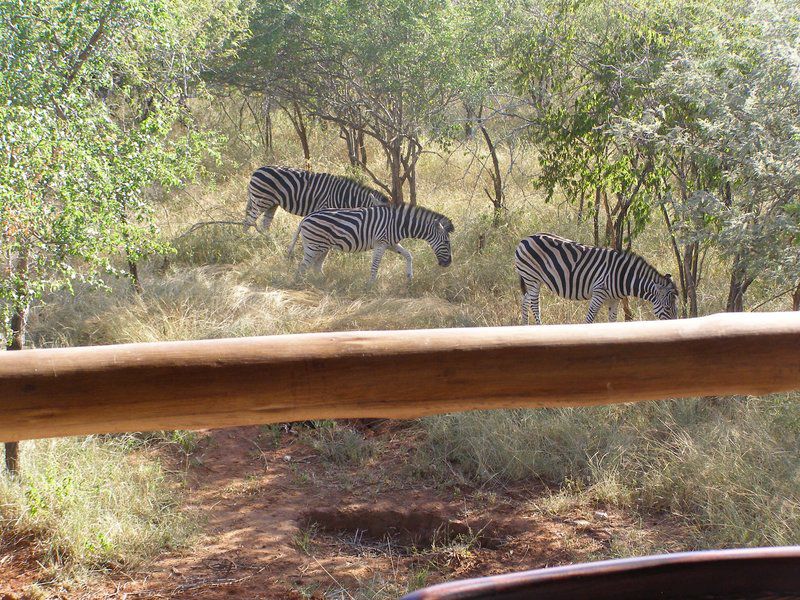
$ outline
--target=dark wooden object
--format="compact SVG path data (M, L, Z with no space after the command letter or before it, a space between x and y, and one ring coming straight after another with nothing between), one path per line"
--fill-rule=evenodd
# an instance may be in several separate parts
M651 600L800 600L800 547L796 547L695 552L609 561L543 569L453 582L430 587L405 596L402 600L477 600L482 599L505 600Z

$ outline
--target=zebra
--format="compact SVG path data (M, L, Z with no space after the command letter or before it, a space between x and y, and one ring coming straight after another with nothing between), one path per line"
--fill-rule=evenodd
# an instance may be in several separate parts
M449 235L455 230L452 222L445 216L428 209L412 205L403 204L398 206L378 206L361 209L343 209L320 211L307 216L301 221L300 230L302 236L304 257L299 269L300 275L312 266L319 272L330 249L335 248L349 252L373 250L370 284L375 281L381 260L386 250L391 250L406 258L406 274L409 281L413 276L413 262L411 253L398 243L405 238L423 239L428 242L433 250L441 267L448 267L452 259Z
M609 248L588 246L547 233L537 233L520 241L515 252L515 269L519 277L522 294L522 325L528 324L528 309L532 310L537 324L541 324L539 305L539 287L543 284L562 297L577 300L591 299L585 322L592 323L604 302L609 301L609 321L616 321L619 299L628 296L636 296L652 303L658 319L673 319L677 317L677 289L669 274L662 275L641 257L633 253L620 251Z
M348 178L326 173L316 173L304 170L280 166L263 166L252 173L248 188L248 199L244 224L244 232L254 225L259 232L267 233L278 206L293 214L304 216L320 210L336 208L353 208L375 206L385 206L390 204L388 197L381 192ZM298 226L287 252L287 257L292 255L300 231ZM260 224L256 222L263 212L263 218Z

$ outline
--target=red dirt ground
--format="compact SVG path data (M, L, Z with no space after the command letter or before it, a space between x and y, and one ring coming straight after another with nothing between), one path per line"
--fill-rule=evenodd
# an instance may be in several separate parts
M428 484L410 473L409 459L420 431L402 422L385 422L371 428L358 425L380 450L363 465L339 466L328 463L293 433L283 433L276 445L258 426L206 432L189 465L187 509L195 512L202 525L201 539L190 549L161 556L144 572L106 576L68 590L46 585L42 570L26 543L0 548L0 600L41 598L25 591L36 580L50 597L77 599L117 599L158 598L184 599L368 597L381 590L380 598L396 597L406 591L409 580L423 586L452 579L502 573L607 557L614 538L623 539L633 527L633 521L616 511L600 511L595 507L575 508L556 516L544 516L530 506L545 490L537 485L482 489L463 484ZM636 525L646 536L667 540L669 524Z

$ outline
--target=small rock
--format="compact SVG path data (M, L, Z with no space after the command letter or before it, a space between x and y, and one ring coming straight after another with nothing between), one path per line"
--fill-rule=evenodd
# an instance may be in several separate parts
M577 527L582 528L590 527L591 523L587 520L583 519L577 519L571 522Z
M608 513L604 511L599 511L599 510L594 512L594 517L598 519L605 520L607 520L609 517Z
M287 462L291 462L292 458L292 456L290 455L284 455L283 458L283 460Z

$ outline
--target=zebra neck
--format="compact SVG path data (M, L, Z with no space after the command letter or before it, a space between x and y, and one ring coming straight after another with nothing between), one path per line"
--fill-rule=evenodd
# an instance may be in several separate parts
M635 288L628 294L650 302L654 302L656 295L656 284L654 280L642 278L631 287Z
M651 301L656 295L656 282L651 268L643 261L629 254L620 254L615 252L612 255L608 265L613 274L611 278L614 291L619 297L632 296Z
M416 214L412 207L405 205L395 209L397 210L396 231L402 238L411 238L426 239L426 229L424 226L423 219L419 218L422 215Z

